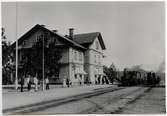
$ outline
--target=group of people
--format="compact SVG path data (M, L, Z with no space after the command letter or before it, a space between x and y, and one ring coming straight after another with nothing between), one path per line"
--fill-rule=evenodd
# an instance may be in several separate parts
M63 87L67 87L66 86L69 88L72 84L72 83L69 78L65 79L63 81Z
M34 87L36 92L37 90L38 92L38 87L39 89L38 84L40 84L41 88L43 86L43 82L42 81L40 82L37 77L37 73L34 77L30 75L28 75L26 76L28 77L24 76L19 79L19 82L21 86L20 85L20 90L22 93L24 89L24 85L28 86L27 87L27 90L30 91L31 91L32 87L32 85L36 86ZM46 80L44 81L46 86L46 90L49 90L49 81L48 77L44 79Z

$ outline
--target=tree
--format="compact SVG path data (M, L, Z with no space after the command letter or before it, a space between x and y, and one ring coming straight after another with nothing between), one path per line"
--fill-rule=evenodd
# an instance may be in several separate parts
M108 67L104 66L103 70L104 68L104 72L108 78L111 84L112 82L113 84L115 77L116 79L117 73L114 63L113 65L113 63L109 66L111 67Z
M10 48L11 42L6 40L8 39L7 38L5 34L5 28L2 27L2 31L1 35L2 41L2 78L3 76L2 80L2 84L10 84L12 83L11 76L12 73L14 69L13 62L12 64L14 57L11 53L11 49Z
M9 59L8 60L9 53L8 52L9 44L7 43L7 39L5 33L5 28L2 27L2 31L1 35L2 41L2 64L3 66L7 63Z
M23 63L23 70L24 74L30 73L28 74L35 75L37 72L39 80L40 79L42 79L43 63L43 54L44 56L44 72L45 76L48 75L48 76L57 75L59 74L60 63L59 61L61 57L61 49L57 47L56 46L56 41L50 41L49 43L49 36L45 34L46 35L41 35L41 36L33 46L29 49L25 49L23 50L24 56L22 63Z

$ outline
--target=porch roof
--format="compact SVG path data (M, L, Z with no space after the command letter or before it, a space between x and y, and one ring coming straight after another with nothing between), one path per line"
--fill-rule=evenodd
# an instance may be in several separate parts
M86 75L87 73L83 70L75 70L75 74L82 74Z

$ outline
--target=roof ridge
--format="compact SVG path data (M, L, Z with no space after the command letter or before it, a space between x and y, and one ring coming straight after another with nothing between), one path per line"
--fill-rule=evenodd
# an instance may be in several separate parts
M51 30L47 28L46 27L39 24L37 24L34 26L20 37L14 42L13 42L11 46L15 47L14 46L14 45L16 42L17 40L19 43L20 39L21 39L25 37L26 35L27 37L27 34L32 32L35 28L42 28L52 33L53 34L57 35L61 37L71 43L83 49L87 49L85 47L74 41L69 39L68 38L63 36L63 35L56 33L55 33Z
M100 34L100 32L87 32L89 33L84 33L74 34L74 36L77 35L89 34L93 34L96 33Z
M76 34L74 36L74 41L75 41L80 44L86 47L87 45L93 43L96 37L98 37L98 41L99 40L102 47L102 49L106 49L104 43L100 32L90 32L92 33L88 33Z

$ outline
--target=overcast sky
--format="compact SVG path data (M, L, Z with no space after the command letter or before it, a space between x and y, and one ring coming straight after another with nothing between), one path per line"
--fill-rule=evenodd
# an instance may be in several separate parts
M160 64L164 64L165 56L165 8L163 2L27 2L17 3L17 29L18 31L17 36L19 37L30 29L37 24L43 24L50 29L58 29L59 33L64 34L68 34L68 29L73 26L75 33L97 32L101 32L104 41L107 49L104 53L105 53L106 57L104 60L104 64L109 66L113 61L117 68L121 70L125 67L129 67L135 65L142 65L143 68L151 70L157 70ZM8 40L15 41L16 39L16 3L2 3L2 26L5 27Z

